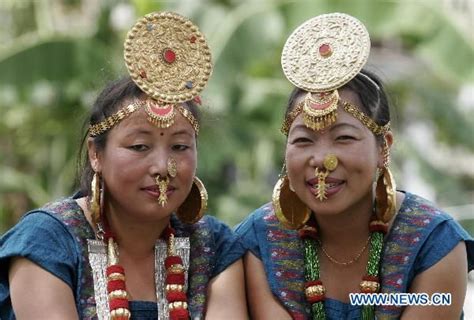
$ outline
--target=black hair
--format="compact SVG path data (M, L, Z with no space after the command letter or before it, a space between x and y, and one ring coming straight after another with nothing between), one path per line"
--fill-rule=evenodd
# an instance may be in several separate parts
M89 127L102 121L106 118L114 114L128 102L145 97L145 93L139 88L129 76L111 82L106 86L98 96L93 105L89 115L84 124L83 129L84 133L81 140L81 146L79 151L78 160L77 180L79 184L79 191L82 196L87 196L91 194L91 183L94 172L90 163L87 148L87 140L89 136ZM107 131L93 138L93 141L98 151L105 148L109 131ZM199 123L200 116L197 104L193 101L188 101L181 104L190 111Z

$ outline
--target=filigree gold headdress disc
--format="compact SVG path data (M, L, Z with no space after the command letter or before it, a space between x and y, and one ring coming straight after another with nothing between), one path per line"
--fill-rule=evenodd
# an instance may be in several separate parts
M195 25L186 18L175 13L165 12L149 14L140 19L129 32L126 39L124 56L127 67L134 82L149 96L161 102L170 103L178 103L191 100L201 92L206 84L212 72L211 53L204 37Z
M370 50L370 40L369 35L364 25L354 17L340 13L333 13L318 16L306 21L293 32L288 39L283 49L281 61L283 71L288 80L297 87L313 93L326 92L337 89L355 77L365 64L368 58Z

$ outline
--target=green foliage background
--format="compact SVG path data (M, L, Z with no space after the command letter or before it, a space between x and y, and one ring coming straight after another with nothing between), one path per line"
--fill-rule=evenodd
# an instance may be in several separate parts
M24 212L59 197L70 195L76 188L75 173L83 122L95 96L108 81L125 74L122 56L122 45L126 32L138 17L155 10L172 10L191 18L208 38L215 65L213 76L203 95L205 115L199 142L199 174L210 194L210 212L232 225L242 220L249 212L270 200L272 188L282 165L284 138L279 132L286 101L291 88L281 72L280 53L286 38L300 23L318 14L337 11L353 15L363 21L371 35L373 47L368 67L379 73L386 82L394 104L393 110L396 140L392 163L399 187L409 186L412 179L420 179L433 190L432 198L443 207L464 206L463 224L474 234L473 211L474 171L470 160L474 158L473 126L474 48L472 14L474 10L470 1L410 0L387 1L365 0L265 0L163 1L141 0L122 1L62 0L2 0L0 6L0 151L0 233L13 225ZM427 140L420 143L412 134L419 125L428 133ZM114 21L121 16L125 22L118 26Z

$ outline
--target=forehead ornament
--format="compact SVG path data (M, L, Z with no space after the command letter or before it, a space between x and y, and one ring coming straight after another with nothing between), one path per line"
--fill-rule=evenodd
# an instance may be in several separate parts
M319 131L333 124L337 119L337 111L339 99L338 89L354 78L361 70L366 63L370 52L370 37L364 25L354 17L340 13L333 13L320 15L305 22L292 33L286 42L282 52L281 63L284 74L293 85L308 92L302 102L288 116L283 123L282 132L287 135L292 122L297 115L302 113L305 125L312 130Z
M148 96L146 100L134 102L135 108L128 106L97 124L92 125L89 134L93 137L103 133L136 110L143 107L148 116L148 120L159 128L168 128L174 124L176 111L180 112L192 125L197 134L199 130L198 124L192 113L183 107L182 103L192 100L199 103L199 94L205 86L212 72L211 53L204 36L192 22L183 16L170 12L157 12L146 15L137 22L128 33L124 45L124 60L130 76L137 86Z

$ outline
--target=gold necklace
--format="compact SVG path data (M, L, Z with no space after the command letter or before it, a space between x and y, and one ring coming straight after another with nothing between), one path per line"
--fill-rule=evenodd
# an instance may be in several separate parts
M321 249L324 254L331 262L335 264L344 266L348 266L354 263L359 260L362 254L364 253L368 246L371 236L370 238L370 234L365 244L362 248L354 258L346 262L343 262L336 259L329 254L324 247L320 241L318 241Z

